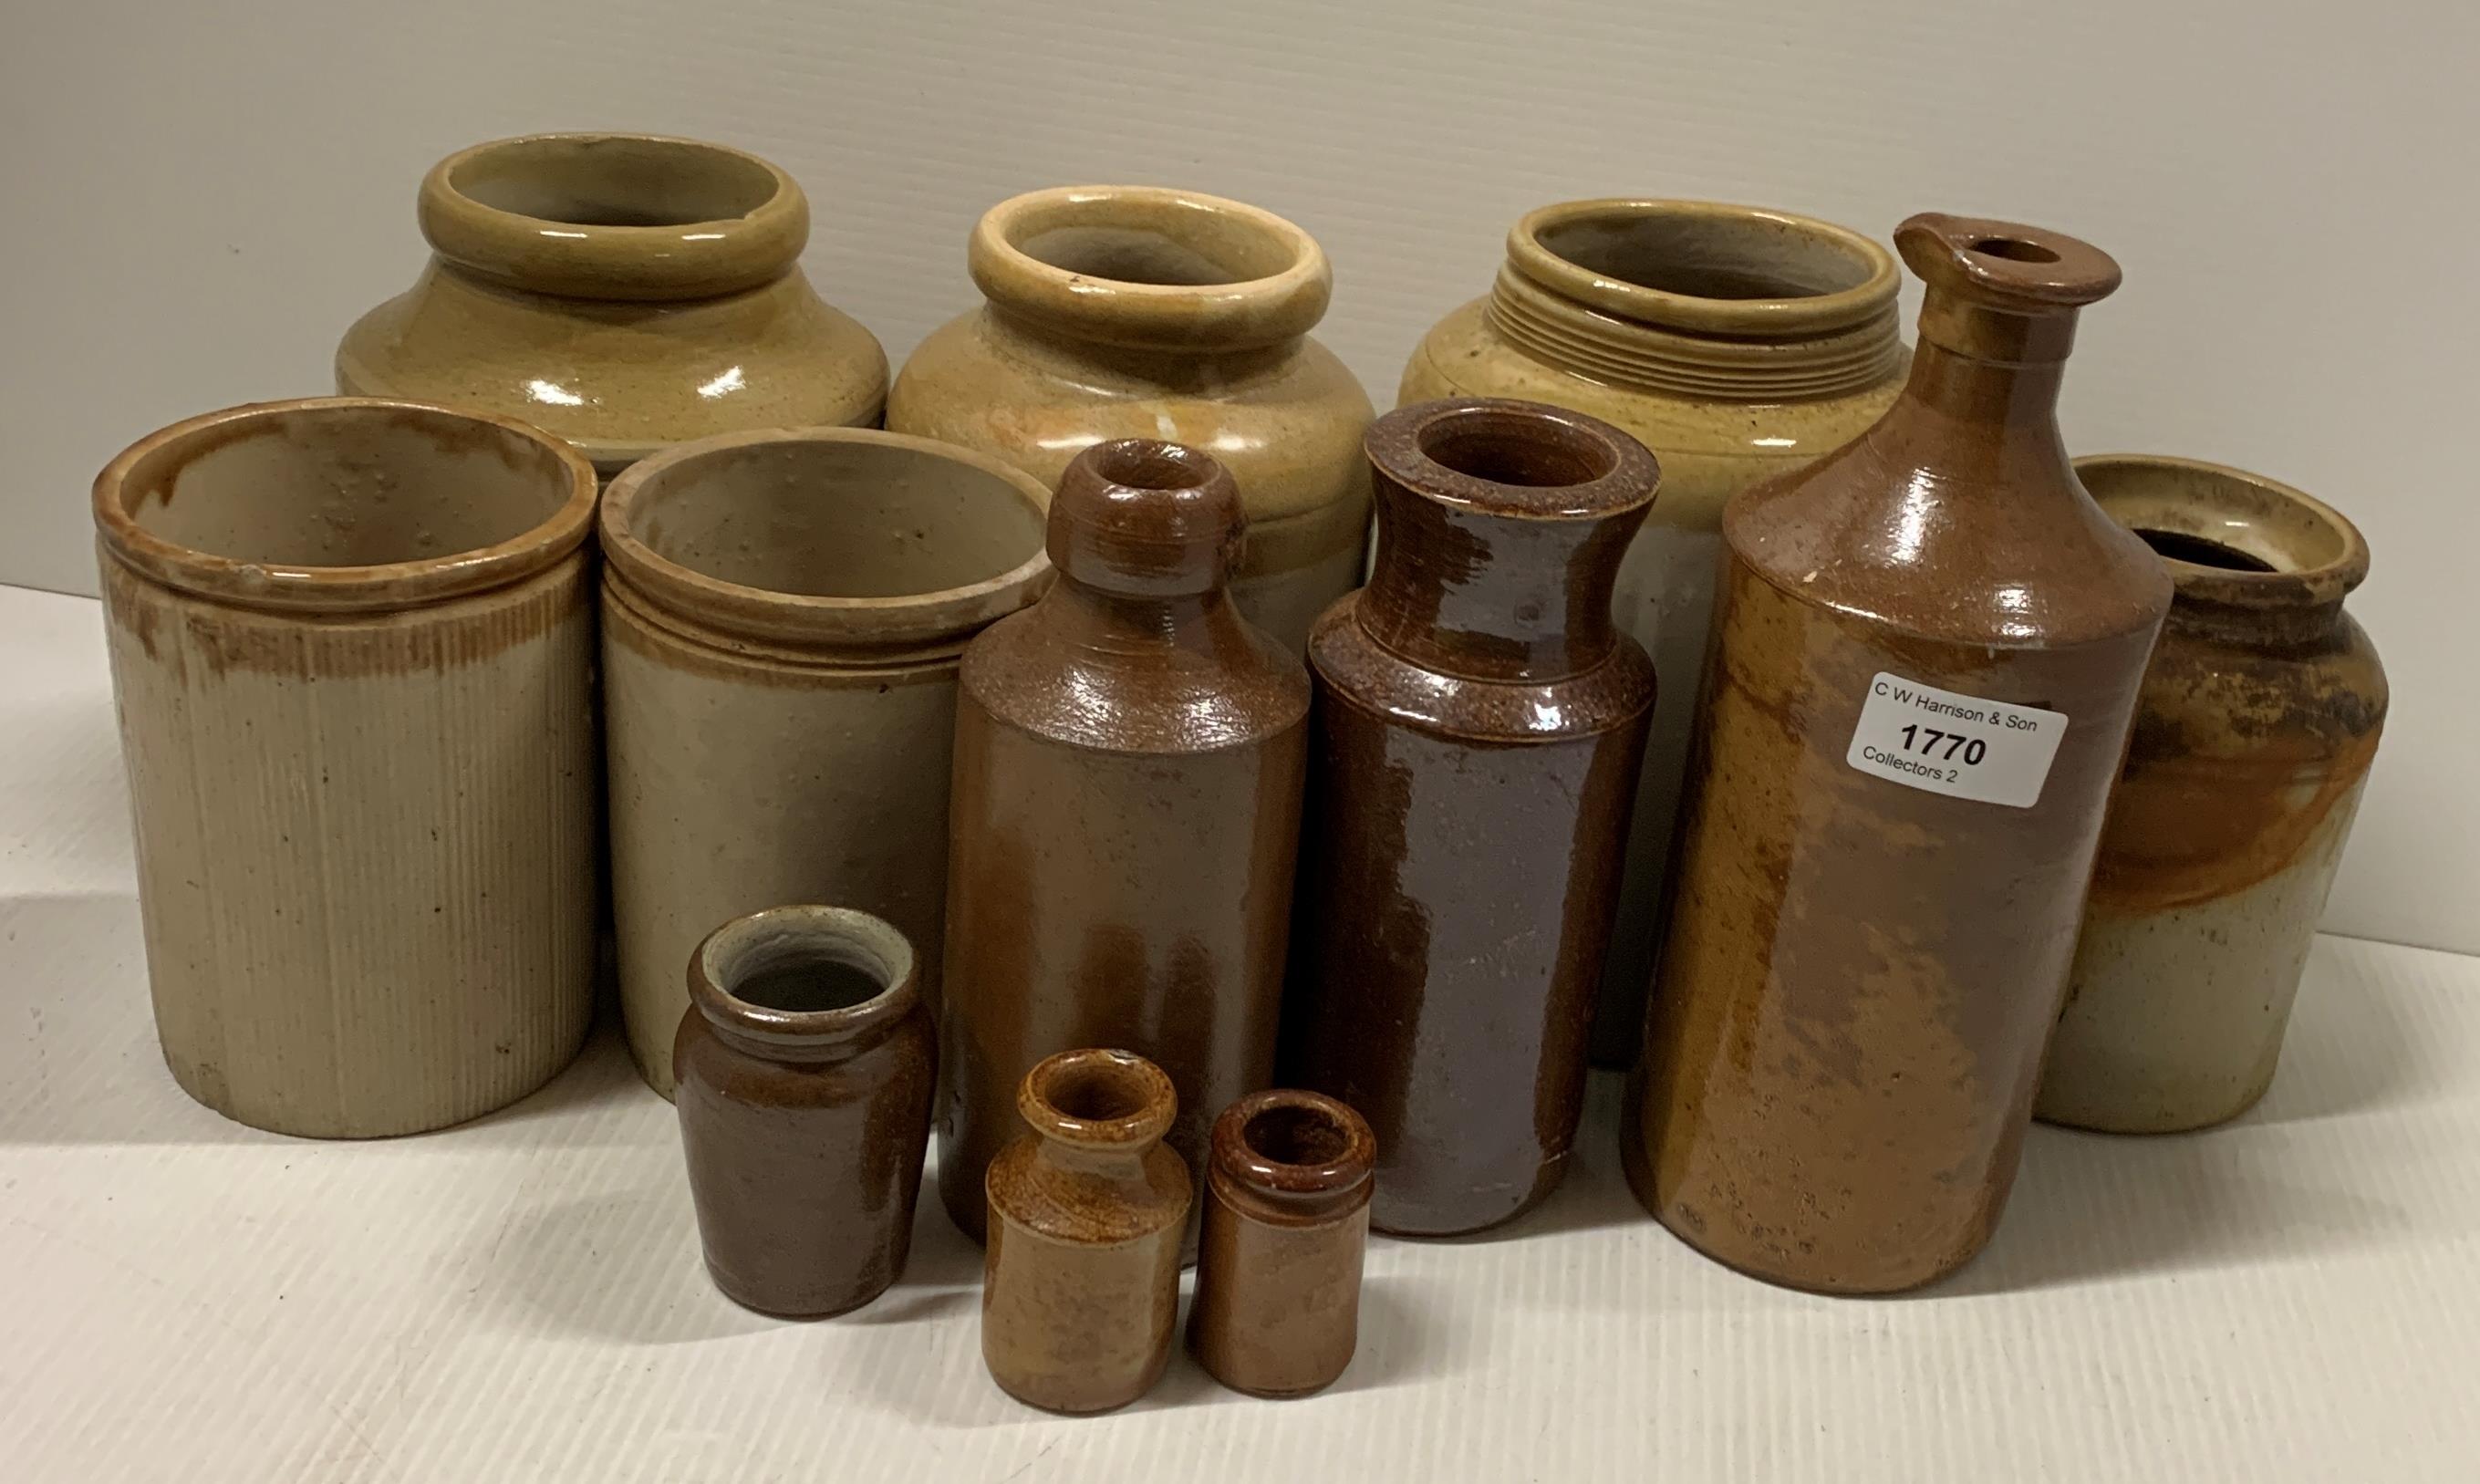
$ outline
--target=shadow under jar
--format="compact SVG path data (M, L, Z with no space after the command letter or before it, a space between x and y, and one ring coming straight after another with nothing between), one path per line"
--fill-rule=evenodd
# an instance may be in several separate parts
M1623 552L1653 503L1659 469L1643 446L1610 424L1544 404L1467 398L1405 407L1377 420L1367 439L1382 510L1372 581L1327 612L1309 641L1315 698L1284 1061L1290 1080L1347 1102L1370 1122L1379 1148L1372 1223L1387 1234L1444 1237L1511 1220L1547 1196L1564 1174L1581 1111L1591 1004L1609 937L1656 675L1642 649L1612 625L1610 592Z
M937 1017L946 876L948 799L959 664L967 643L987 625L1033 602L1051 578L1042 544L1047 492L997 459L924 440L862 429L725 434L656 456L614 480L602 505L603 641L612 874L623 1008L633 1053L651 1086L669 1091L669 1041L685 1004L678 967L712 924L783 901L824 900L886 917L920 952L923 1003Z
M2177 593L2147 670L2131 745L2103 833L2067 1000L2051 1046L2035 1114L2046 1121L2119 1133L2173 1133L2220 1123L2250 1108L2271 1084L2296 993L2384 725L2390 690L2374 645L2342 606L2367 573L2368 548L2347 518L2303 492L2243 471L2184 458L2108 455L2077 460L2078 474L2105 509L2161 555Z
M175 1080L196 1100L245 1124L300 1136L361 1137L418 1133L478 1116L529 1094L572 1060L591 1020L597 869L587 535L595 496L593 469L569 449L518 422L362 398L246 405L192 419L143 438L102 471L93 489L107 634L136 833L138 887L158 1036Z
M691 1006L680 1020L673 1051L677 1111L707 1265L718 1289L747 1308L787 1317L829 1316L865 1304L894 1283L906 1262L927 1139L936 1037L918 996L915 955L902 934L883 920L850 909L789 905L748 915L716 928L690 957L686 977Z

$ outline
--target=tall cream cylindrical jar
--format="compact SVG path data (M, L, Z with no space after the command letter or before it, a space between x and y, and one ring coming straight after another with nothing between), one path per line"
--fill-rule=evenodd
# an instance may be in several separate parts
M669 1095L673 1036L687 1003L682 966L716 924L781 901L826 901L886 918L917 948L924 1002L937 1013L948 842L947 810L958 664L969 638L1036 598L1051 576L1043 542L1049 495L1031 478L991 456L916 437L854 429L724 434L643 460L611 483L601 513L603 645L614 909L624 1017L633 1053L648 1083Z
M1515 398L1567 407L1619 426L1654 450L1664 473L1663 497L1629 549L1613 604L1618 624L1652 655L1661 681L1636 799L1620 899L1591 1034L1594 1061L1623 1065L1638 1052L1647 988L1668 910L1666 866L1712 614L1723 503L1741 489L1805 464L1851 440L1894 403L1907 363L1898 331L1898 272L1891 252L1864 235L1822 221L1770 210L1702 201L1597 199L1546 205L1516 221L1491 293L1454 311L1432 329L1411 357L1401 383L1401 404L1463 396Z
M889 370L882 349L865 327L821 299L798 266L811 224L803 190L776 165L736 149L693 140L620 134L554 134L492 141L449 156L428 172L418 191L417 221L435 254L409 291L372 309L346 333L335 357L337 387L347 393L405 397L520 417L572 442L608 478L633 461L678 443L751 428L878 425Z
M988 302L933 332L906 362L890 396L887 426L995 454L1054 488L1072 456L1093 444L1132 436L1186 444L1212 455L1236 480L1250 521L1247 544L1231 591L1243 614L1299 654L1312 621L1335 598L1359 585L1371 497L1359 440L1374 412L1366 393L1338 358L1308 335L1329 305L1331 272L1319 244L1294 223L1252 206L1203 194L1153 188L1097 186L1044 190L1005 200L983 216L968 243L968 268Z
M196 1100L241 1122L298 1136L359 1137L412 1133L475 1117L531 1092L573 1058L590 1022L597 872L586 538L597 488L592 467L572 450L517 422L376 399L322 399L238 407L184 421L142 440L106 466L93 488L107 632L134 818L142 917L159 1039L175 1080Z

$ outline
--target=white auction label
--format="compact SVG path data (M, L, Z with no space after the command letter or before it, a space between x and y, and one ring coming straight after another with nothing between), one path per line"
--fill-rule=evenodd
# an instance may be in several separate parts
M2064 714L1952 692L1881 671L1873 679L1846 756L1850 767L1917 790L2026 809L2036 803L2069 721Z

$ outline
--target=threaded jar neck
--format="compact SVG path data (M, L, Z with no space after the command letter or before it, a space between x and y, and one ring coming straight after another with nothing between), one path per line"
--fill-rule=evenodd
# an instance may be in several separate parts
M1896 261L1884 247L1858 233L1812 219L1756 208L1701 201L1600 199L1562 203L1534 211L1515 223L1485 313L1501 336L1551 366L1595 380L1688 398L1756 403L1818 400L1863 390L1886 380L1900 365Z

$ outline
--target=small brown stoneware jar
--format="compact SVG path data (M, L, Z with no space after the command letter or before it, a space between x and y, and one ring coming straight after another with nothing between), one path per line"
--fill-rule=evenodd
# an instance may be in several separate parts
M719 1289L745 1307L785 1317L831 1315L867 1303L899 1277L907 1257L927 1136L934 1075L935 1033L918 997L915 953L900 931L879 918L850 909L807 905L771 908L718 926L693 952L686 975L691 1005L680 1021L673 1052L676 1105L708 1268Z
M1656 677L1650 660L1612 623L1611 591L1619 561L1655 498L1657 462L1637 439L1596 419L1537 404L1467 398L1408 406L1378 420L1367 438L1382 515L1372 582L1329 610L1311 636L1316 698L1286 1054L1291 1080L1345 1101L1370 1120L1380 1151L1373 1224L1387 1233L1442 1237L1510 1220L1545 1197L1563 1175L1581 1109L1589 1024L1611 925Z
M1322 1391L1342 1373L1354 1355L1377 1143L1366 1122L1348 1106L1312 1092L1279 1088L1252 1094L1227 1107L1214 1126L1204 1194L1197 1281L1188 1332L1189 1347L1203 1367L1227 1387L1266 1397L1292 1397Z
M1034 607L994 624L969 645L960 677L951 813L939 1174L944 1203L964 1231L982 1233L981 1172L1014 1130L1018 1084L1037 1060L1074 1046L1124 1045L1160 1064L1180 1092L1169 1143L1200 1170L1213 1110L1272 1081L1299 817L1309 686L1300 662L1241 615L1226 588L1244 523L1232 479L1209 456L1175 444L1129 440L1095 446L1071 464L1050 506L1046 548L1060 578Z
M2077 460L2078 474L2104 508L2163 557L2178 593L2147 673L2129 753L2104 831L2066 1005L2053 1041L2035 1114L2044 1120L2116 1133L2171 1133L2212 1125L2246 1111L2270 1085L2306 959L2383 729L2390 690L2374 646L2341 605L2367 573L2366 544L2344 516L2298 490L2233 468L2180 458L2111 455Z
M1188 1167L1160 1141L1175 1116L1176 1095L1165 1072L1133 1053L1082 1048L1045 1058L1025 1076L1018 1092L1018 1111L1032 1131L1004 1149L983 1173L989 1214L982 1315L982 1351L993 1379L1018 1399L1051 1411L1081 1414L1112 1410L1138 1398L1159 1379L1170 1356L1175 1327L1182 1237L1192 1200Z
M2171 586L2157 558L2088 497L2063 455L2054 408L2079 308L2116 288L2117 265L2086 243L2032 227L1926 214L1898 229L1898 249L1927 284L1909 380L1895 407L1846 450L1732 499L1723 523L1729 558L1682 837L1678 899L1628 1110L1623 1158L1635 1192L1674 1233L1715 1259L1770 1281L1828 1292L1883 1292L1923 1285L1960 1265L1985 1245L2008 1192L2060 1003L2104 815Z

